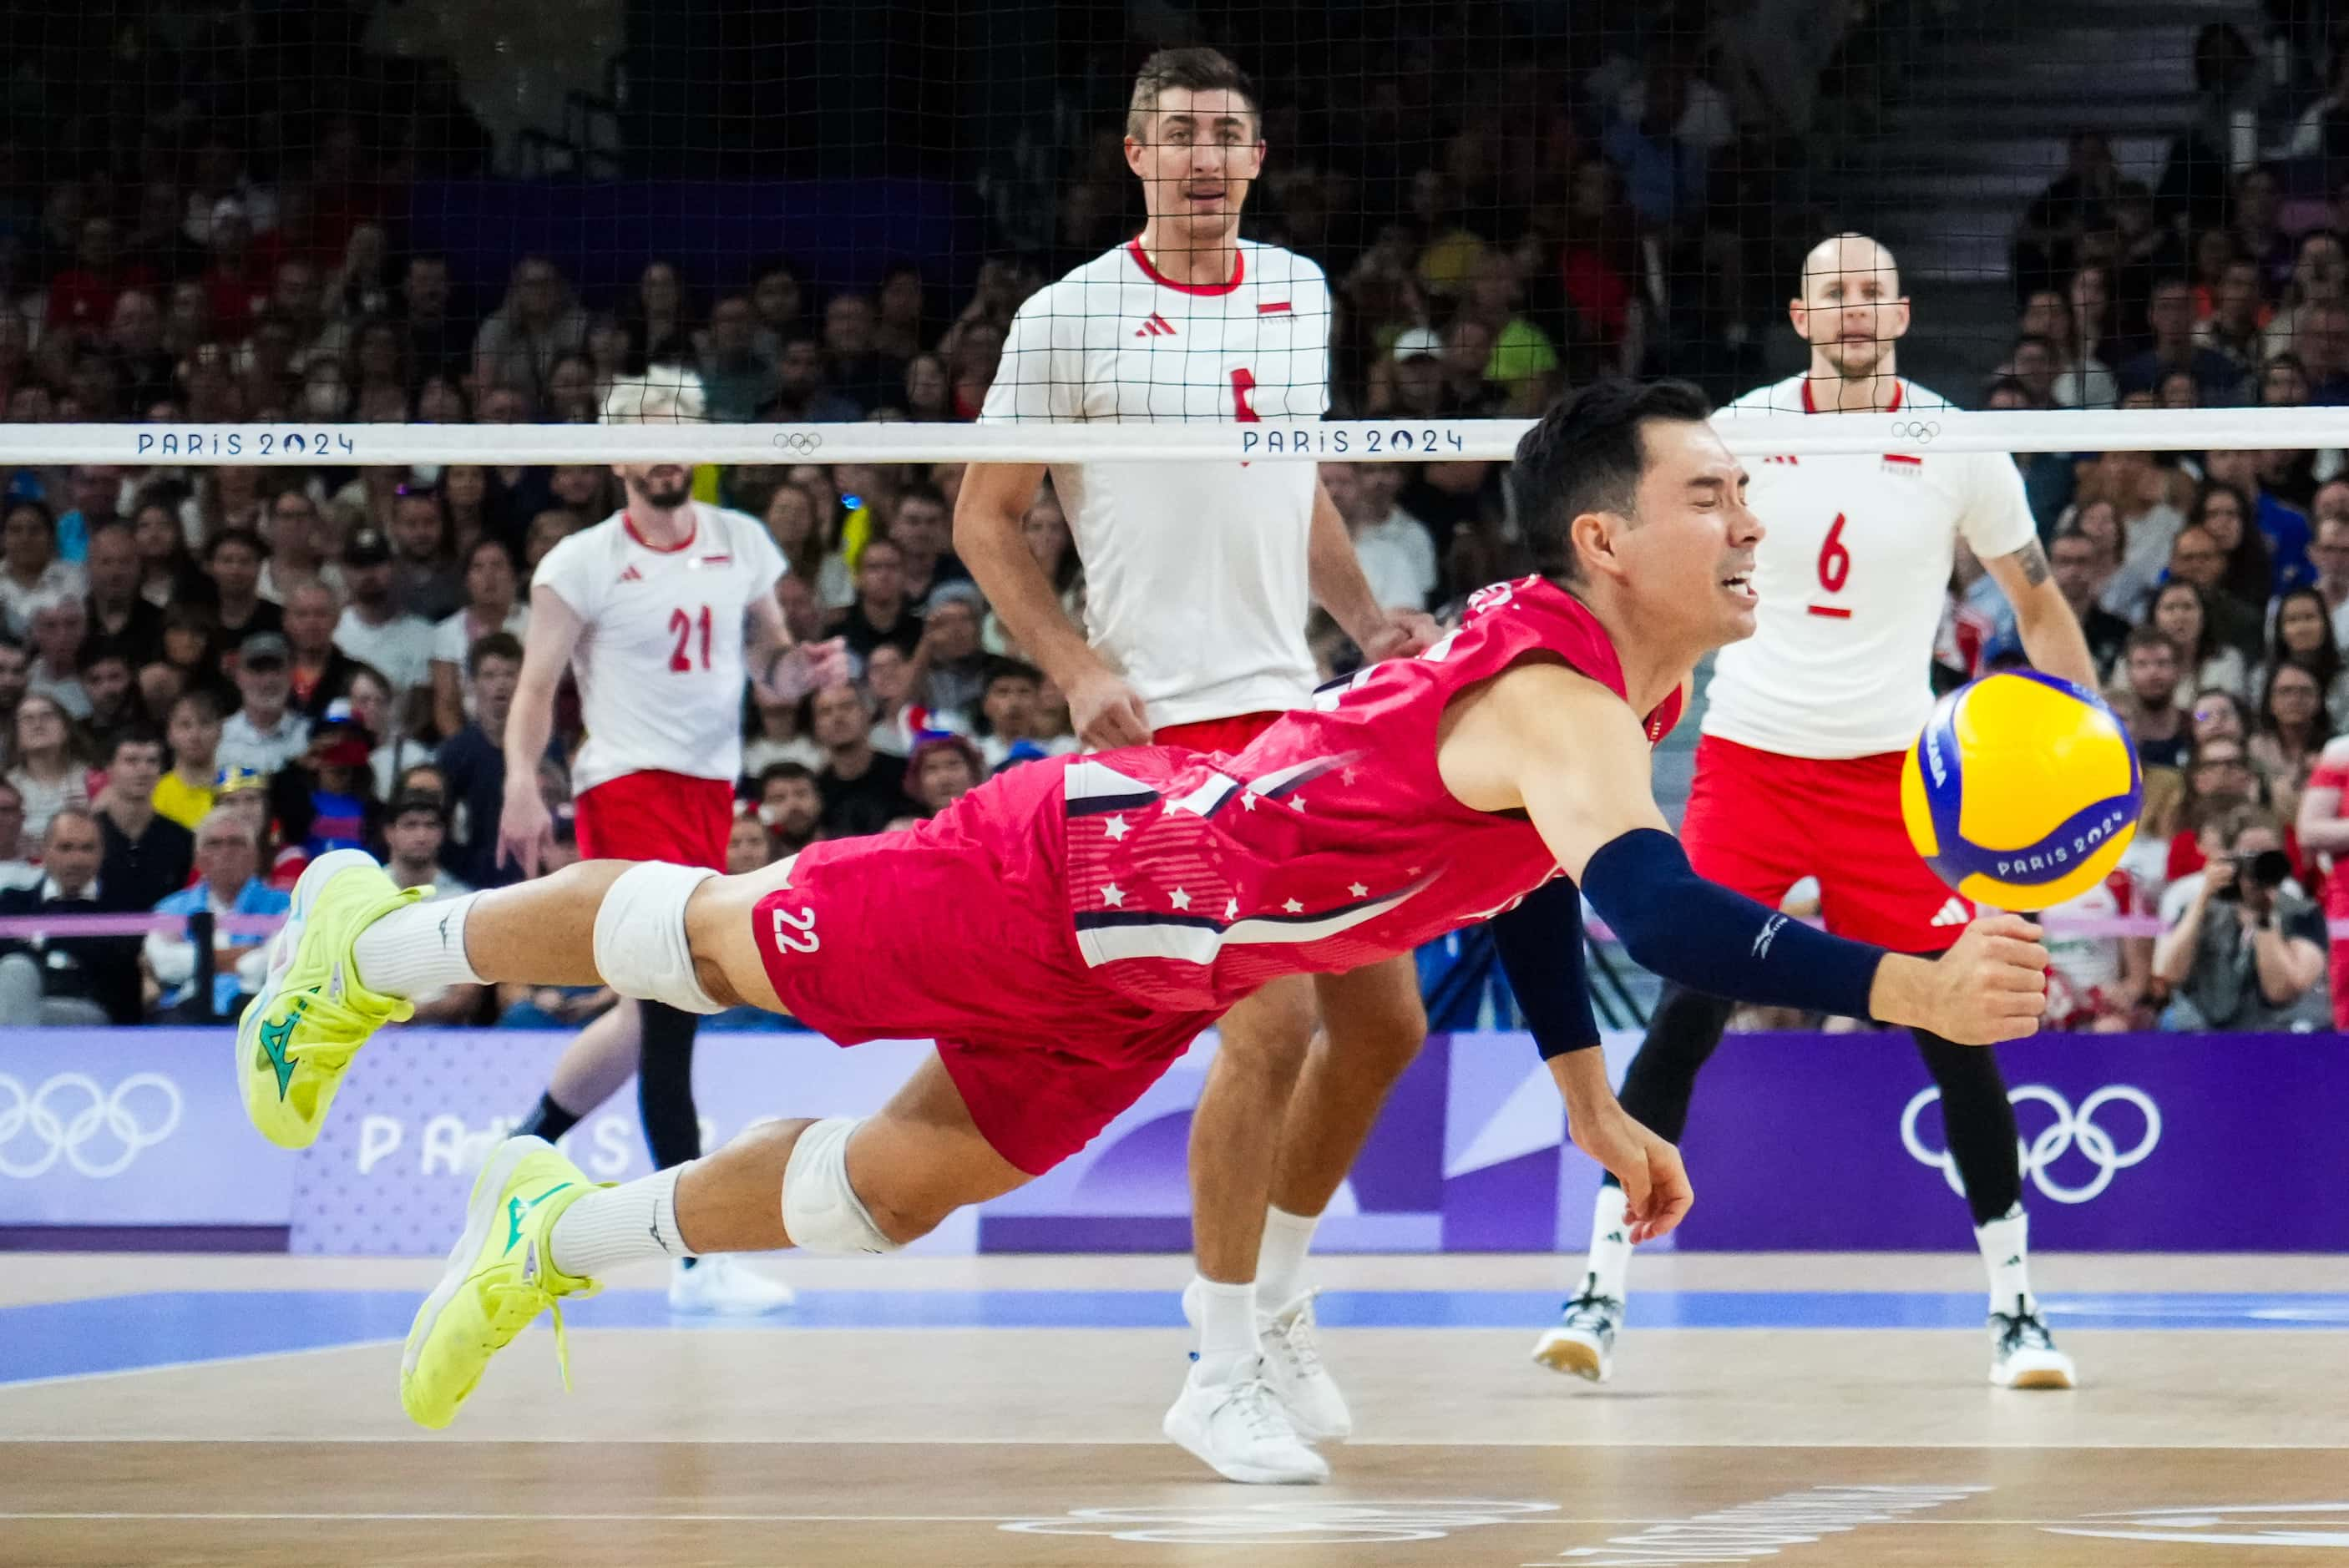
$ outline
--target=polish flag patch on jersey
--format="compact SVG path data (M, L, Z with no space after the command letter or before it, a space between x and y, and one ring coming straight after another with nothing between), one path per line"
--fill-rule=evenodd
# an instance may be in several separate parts
M1886 471L1905 477L1915 477L1920 475L1923 459L1919 457L1897 454L1887 454L1882 457L1881 462Z
M1257 306L1257 313L1260 315L1291 313L1291 302L1285 300L1276 302L1259 303Z

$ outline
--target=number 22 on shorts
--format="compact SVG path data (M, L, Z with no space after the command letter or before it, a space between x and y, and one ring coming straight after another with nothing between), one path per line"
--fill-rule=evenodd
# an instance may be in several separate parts
M773 937L778 952L810 955L820 949L821 939L813 931L816 916L812 908L804 908L795 913L778 905L772 909Z
M1839 593L1847 582L1851 567L1851 556L1841 537L1847 522L1846 515L1837 513L1823 544L1817 564L1820 587L1828 594ZM1808 614L1833 619L1848 620L1853 613L1848 607L1815 603L1806 606Z

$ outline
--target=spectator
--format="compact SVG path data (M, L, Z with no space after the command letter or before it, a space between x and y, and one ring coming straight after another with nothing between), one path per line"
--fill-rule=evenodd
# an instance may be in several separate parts
M156 1001L159 1021L208 1024L236 1018L246 997L258 992L266 968L268 938L260 934L216 934L212 995L195 995L196 949L188 935L154 932L143 939L142 958L159 993ZM196 883L172 892L153 906L158 913L186 915L209 912L213 917L284 915L291 904L288 893L270 888L258 875L260 840L247 813L233 809L208 810L193 830Z
M171 766L158 778L151 798L155 810L164 818L195 832L213 807L218 749L222 737L222 723L218 700L208 691L188 691L178 697L169 708L166 734Z
M722 422L748 422L773 399L778 390L776 361L758 343L754 307L746 296L731 295L719 301L712 312L706 347L697 356L710 419Z
M829 536L825 516L813 495L802 486L787 482L777 486L764 510L764 522L786 562L788 573L810 587L823 610L843 608L855 599L854 582L844 559Z
M485 396L493 389L515 390L535 404L557 357L585 349L587 322L585 313L572 300L566 284L552 262L541 255L529 255L516 263L504 304L483 322L474 340L474 380Z
M78 658L76 676L89 707L84 725L102 753L119 731L129 727L151 727L151 718L136 686L130 665L118 650L85 641Z
M283 610L284 635L289 648L289 685L293 708L313 723L321 719L331 704L347 697L354 676L364 666L336 646L334 638L340 614L339 602L334 590L324 583L314 579L300 582L290 589Z
M2308 558L2310 529L2307 514L2276 496L2262 480L2261 454L2230 450L2205 454L2206 481L2198 492L2189 519L2211 531L2225 556L2224 582L2230 592L2247 605L2261 608L2271 596L2310 580L2313 571ZM2247 518L2254 526L2247 530L2240 523Z
M463 588L452 545L450 521L440 492L429 486L402 485L395 496L388 538L393 551L393 595L401 611L436 624L457 611L462 602Z
M867 542L856 566L857 598L854 603L828 618L828 633L842 637L851 652L864 658L885 642L910 657L920 643L921 623L907 597L904 551L892 539L877 538Z
M2147 310L2152 345L2119 366L2119 381L2122 390L2155 387L2166 372L2181 369L2191 373L2204 405L2222 405L2240 401L2242 368L2226 355L2196 343L2192 282L2185 276L2173 274L2155 281Z
M978 748L964 736L934 732L917 743L907 764L908 793L925 817L935 816L978 785L983 774Z
M744 742L743 776L755 779L774 764L791 762L812 769L822 765L824 753L803 732L803 701L782 701L754 690L750 696L756 725Z
M533 515L526 533L522 574L526 581L533 575L539 563L554 546L585 526L582 515L567 507L557 506L542 509Z
M904 418L914 422L949 422L960 418L955 402L952 380L945 360L935 353L918 352L906 358L902 397L897 406Z
M865 662L863 687L874 715L869 733L873 748L892 758L905 758L924 733L955 721L955 716L935 715L917 699L914 662L893 645L885 644L876 646Z
M2100 676L2109 679L2129 632L2130 625L2095 603L2096 575L2101 550L2095 541L2076 524L2058 531L2048 550L2053 576L2082 627L2093 659Z
M2223 848L2202 871L2174 883L2164 900L2164 931L2155 945L2153 974L2171 988L2173 999L2162 1020L2166 1028L2187 1031L2305 1030L2325 1026L2331 1013L2325 986L2324 918L2292 881L2280 827L2271 812L2243 808L2225 818L2219 837Z
M2163 591L2189 587L2199 594L2209 624L2210 645L2229 647L2244 655L2245 668L2260 648L2261 631L2261 613L2225 588L2226 554L2212 531L2198 524L2182 531L2172 546L2168 580L2154 597L2157 604Z
M988 657L980 645L980 618L986 603L976 586L966 580L949 583L934 591L910 667L911 697L933 717L929 722L939 727L964 728L983 695Z
M435 626L432 648L433 714L438 733L451 736L462 728L473 701L464 672L471 648L491 633L504 632L520 641L526 634L529 619L528 606L517 601L518 578L512 555L502 541L489 537L476 542L466 558L466 606Z
M890 401L903 378L904 362L881 352L876 344L878 319L873 301L864 294L847 291L833 296L825 305L823 328L823 353L829 384L863 411L879 407Z
M143 601L161 611L176 602L191 602L202 596L204 580L174 506L159 495L141 500L135 509L132 526L139 556L139 593Z
M2240 648L2218 642L2209 609L2210 597L2190 583L2180 580L2167 583L2156 595L2148 622L2165 634L2182 655L2181 686L2192 689L2217 687L2241 696L2248 694L2250 664Z
M2336 645L2349 649L2349 480L2333 480L2319 490L2315 503L2318 514L2315 540L2311 548L2312 564L2315 574L2312 588L2320 594L2333 626Z
M2323 594L2316 586L2295 588L2281 595L2272 605L2270 644L2258 679L2263 685L2267 670L2289 658L2304 664L2316 675L2326 710L2336 728L2349 719L2349 676Z
M140 261L124 259L119 251L119 234L112 218L93 214L81 223L74 263L49 279L46 313L47 332L92 335L112 318L121 294L128 290L151 290L159 283L151 268Z
M8 501L0 515L0 614L5 614L8 634L20 638L27 634L30 607L36 603L63 595L78 600L88 592L82 571L57 556L57 534L53 512L37 500L18 499Z
M785 761L771 764L757 775L759 802L756 813L772 839L777 858L796 854L816 839L823 804L814 771L798 763Z
M776 857L772 841L768 830L755 813L736 815L730 826L726 850L726 873L731 875L747 874L771 863Z
M815 339L801 335L786 339L776 359L774 398L761 412L761 418L777 422L853 422L861 418L863 411L855 403L829 389L825 384L823 354Z
M2179 652L2168 635L2151 624L2132 631L2125 645L2123 662L2125 688L2112 695L2112 705L2132 735L2142 764L2147 767L2181 767L2188 748L2186 717L2174 701L2180 680Z
M87 635L88 622L83 598L65 593L31 602L26 607L29 632L35 656L28 672L28 689L55 697L78 721L88 719L92 708L79 677L79 655Z
M2186 521L2183 507L2191 498L2179 496L2171 472L2155 464L2147 453L2112 451L2082 466L2075 504L2082 514L2099 500L2111 505L2121 525L2121 563L2101 598L2111 613L2134 622L2141 617L2167 567L2173 545Z
M926 341L924 324L926 292L922 274L916 263L907 261L894 263L883 276L877 296L877 309L873 341L875 351L900 362L908 362L920 353Z
M2212 312L2195 330L2194 342L2200 350L2223 356L2241 377L2255 372L2265 359L2265 312L2257 264L2247 259L2235 259L2226 263Z
M88 538L98 529L120 521L119 506L123 480L120 469L105 465L82 465L72 469L70 483L74 507L57 520L57 553L59 558L75 564L86 564Z
M164 742L150 730L127 730L116 737L108 757L104 784L93 806L103 841L99 881L118 908L150 909L169 893L187 884L193 868L193 839L188 829L157 812L152 797L163 773Z
M243 529L228 529L214 536L206 551L205 570L212 583L212 607L216 651L233 649L249 637L282 633L283 620L280 607L259 597L258 588L265 551L257 536Z
M2257 732L2250 739L2248 750L2251 764L2269 780L2275 810L2288 823L2296 818L2300 796L2321 753L2333 738L2333 726L2324 709L2323 685L2316 672L2298 656L2289 656L2268 671L2261 687Z
M225 720L217 754L222 767L274 775L304 754L311 743L312 723L290 707L289 646L280 634L267 631L246 638L240 647L235 681L241 698L240 707Z
M339 567L325 559L325 542L317 508L309 496L298 488L287 488L274 496L264 509L268 557L263 565L256 591L266 601L283 605L293 584L320 579L339 593L346 587Z
M399 335L402 357L410 373L420 378L459 373L467 368L473 332L450 311L453 295L449 262L438 254L419 253L409 256L402 276L394 324Z
M2218 737L2195 744L2183 771L2187 789L2180 807L2186 828L2173 835L2165 869L2167 881L2171 883L2202 868L2209 852L2205 840L2214 822L2235 807L2261 804L2264 784L2250 761L2247 743L2240 739Z
M378 841L382 806L374 793L370 765L374 738L358 724L347 701L333 706L315 727L303 752L275 773L270 783L270 804L281 841L275 868L280 873L336 850L368 848Z
M137 937L63 936L0 943L0 1028L69 1025L137 1024L141 1014ZM87 807L76 802L55 810L42 835L43 880L36 885L0 891L0 917L44 914L72 915L119 912L123 906L108 897L99 878L102 848L99 827Z
M370 528L354 533L345 549L343 571L351 599L333 628L333 645L355 663L380 671L391 688L396 707L408 706L413 694L429 686L433 628L428 622L402 611L396 597L392 557L385 535Z
M666 260L653 260L642 268L635 293L621 314L621 324L628 332L636 355L636 373L647 365L678 366L690 363L694 354L695 322L677 266Z
M87 770L79 737L67 710L54 697L33 691L18 700L14 715L15 764L5 776L24 801L26 838L37 842L46 833L50 817L65 806L87 806Z
M440 799L433 795L415 794L397 799L385 816L386 872L398 888L427 888L429 899L460 896L474 890L442 867L441 856L447 839L446 812Z
M1081 565L1064 511L1048 479L1022 517L1022 539L1073 625L1084 625L1084 582ZM990 609L986 618L982 634L983 645L993 654L1011 654L1015 651L999 616Z
M988 775L1018 763L1064 753L1070 747L1046 731L1040 705L1041 673L1031 665L1008 658L998 658L989 665L977 727L983 769Z
M2297 821L2297 836L2302 854L2314 862L2330 862L2323 882L2323 912L2333 922L2349 921L2349 737L2335 739L2326 747L2302 793ZM2330 994L2335 1029L2349 1030L2349 934L2333 938L2330 944Z
M1379 603L1389 609L1423 610L1438 582L1433 543L1424 526L1399 507L1394 500L1402 478L1400 464L1322 464L1322 480L1354 543L1363 573Z
M2107 138L2099 132L2082 130L2069 138L2067 169L2035 198L2022 217L2013 239L2012 271L2018 289L2026 293L2044 286L2071 272L2077 263L2083 236L2108 223L2108 206L2119 190L2120 173Z
M943 496L928 482L917 480L906 485L896 497L886 536L902 552L905 597L915 605L926 605L935 589L945 583L969 582L969 574L951 550L952 512Z
M858 836L885 830L892 820L913 810L905 795L906 761L874 751L869 738L874 713L867 696L853 686L841 683L818 692L812 698L812 727L815 741L825 748L826 761L817 779L823 803L822 827L825 837Z
M140 594L140 563L136 536L129 525L117 521L101 524L90 534L86 565L88 593L86 608L87 634L92 644L117 651L134 668L161 656L162 611Z
M28 854L34 846L24 831L26 809L23 797L13 783L0 778L0 889L13 889L36 885L43 874Z
M523 645L513 634L498 632L481 638L468 651L467 665L475 701L471 718L442 743L436 758L455 810L452 830L459 851L450 860L457 875L476 887L503 886L521 879L520 865L498 862L496 849L505 787L503 736L523 661Z

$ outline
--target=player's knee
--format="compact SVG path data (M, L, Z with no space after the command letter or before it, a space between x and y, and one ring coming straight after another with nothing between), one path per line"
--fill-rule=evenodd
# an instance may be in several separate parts
M919 1217L901 1213L886 1205L869 1205L852 1185L846 1167L847 1144L862 1119L832 1118L809 1123L801 1130L785 1167L781 1202L784 1229L792 1245L812 1253L842 1254L890 1253L936 1227L936 1217L916 1228Z
M622 995L664 1004L686 1012L709 1015L723 1011L730 1004L714 997L705 985L703 966L697 963L688 930L687 908L704 883L718 876L713 871L648 861L630 868L611 883L598 906L594 931L594 951L597 970L610 987Z
M1318 1026L1310 991L1293 1003L1288 998L1252 997L1245 1010L1227 1016L1220 1029L1217 1062L1230 1061L1231 1068L1279 1076L1294 1076L1300 1068Z

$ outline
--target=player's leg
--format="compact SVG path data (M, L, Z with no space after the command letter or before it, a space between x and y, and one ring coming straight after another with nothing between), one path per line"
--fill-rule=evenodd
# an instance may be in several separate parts
M1219 1047L1193 1114L1188 1153L1196 1273L1183 1295L1185 1313L1195 1327L1196 1350L1182 1391L1163 1423L1166 1434L1228 1479L1254 1481L1319 1481L1329 1472L1265 1380L1255 1277L1283 1123L1316 1024L1316 997L1309 979L1292 975L1273 981L1229 1010L1219 1025Z
M589 1023L565 1049L553 1071L538 1105L515 1127L514 1136L535 1136L554 1143L605 1100L636 1070L641 1037L639 1003L622 997L610 1008Z
M1414 960L1406 954L1347 974L1315 977L1321 1026L1312 1037L1283 1121L1255 1270L1257 1324L1268 1379L1307 1438L1337 1439L1351 1435L1351 1416L1319 1351L1310 1293L1303 1287L1303 1266L1319 1220L1352 1166L1393 1086L1425 1042L1426 1022Z
M2076 1368L2055 1346L2028 1284L2028 1220L2022 1202L2016 1121L1995 1054L1988 1048L1961 1047L1921 1030L1911 1032L1940 1093L1947 1145L1965 1193L1989 1281L1989 1327L1992 1344L1992 1382L2009 1387L2066 1388L2076 1383ZM1822 872L1822 913L1830 930L1853 938L1929 956L1948 949L1974 913L1914 854L1899 812L1899 755L1841 763L1823 809L1830 812L1844 850Z
M1704 876L1774 907L1806 872L1803 771L1816 766L1707 738L1700 743L1681 834L1693 866ZM1734 1003L1667 983L1625 1078L1619 1099L1628 1114L1675 1143L1682 1135L1697 1077L1721 1040ZM1562 1309L1560 1322L1538 1339L1534 1355L1541 1364L1598 1382L1611 1376L1611 1353L1622 1322L1632 1248L1622 1189L1610 1173L1604 1178L1595 1199L1590 1243L1579 1285Z

